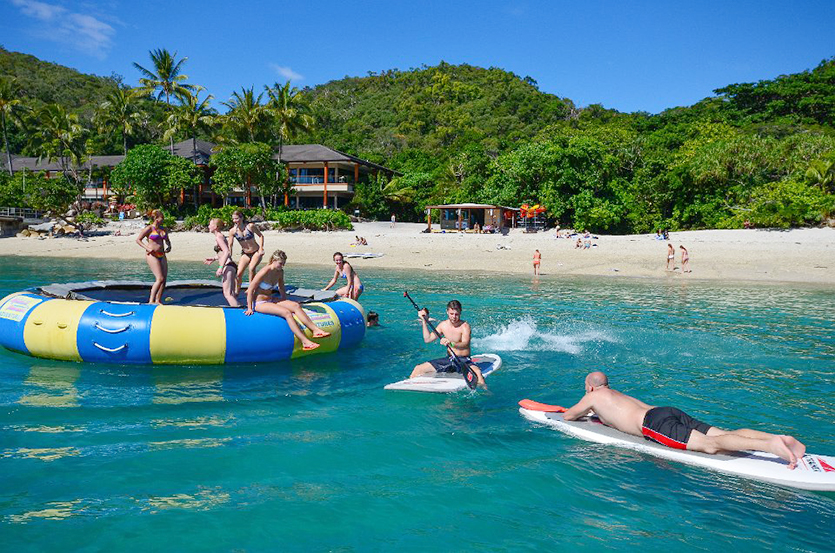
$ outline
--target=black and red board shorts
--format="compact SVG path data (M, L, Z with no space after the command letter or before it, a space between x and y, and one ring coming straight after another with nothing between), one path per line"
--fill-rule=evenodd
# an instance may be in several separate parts
M696 419L673 407L656 407L649 410L645 415L642 426L642 432L645 438L672 448L686 450L693 429L706 435L711 426Z

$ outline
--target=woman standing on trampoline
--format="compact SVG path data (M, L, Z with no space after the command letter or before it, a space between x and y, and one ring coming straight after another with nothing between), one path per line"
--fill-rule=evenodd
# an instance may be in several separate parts
M230 251L236 238L240 244L242 252L237 271L236 287L234 291L236 296L240 291L244 272L249 267L249 280L251 284L264 254L264 236L254 223L248 223L240 210L235 210L232 215L233 224L230 230L228 240ZM255 240L257 235L260 244Z
M151 288L149 303L154 304L160 304L167 279L168 269L166 254L171 251L171 243L166 229L162 225L165 216L158 208L151 213L151 223L142 230L135 242L146 250L146 260L156 280Z

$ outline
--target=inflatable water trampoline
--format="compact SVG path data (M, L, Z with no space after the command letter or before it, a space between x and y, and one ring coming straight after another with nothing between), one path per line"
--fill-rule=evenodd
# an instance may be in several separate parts
M363 339L366 327L364 310L358 302L326 292L287 287L289 298L303 304L303 308L318 327L331 333L329 337L316 340L322 346L310 352L304 351L283 318L260 313L245 316L244 308L227 307L220 284L215 281L173 281L166 286L163 305L147 304L151 284L144 282L120 281L93 281L80 283L56 284L12 294L0 300L0 345L10 350L37 357L60 360L128 364L212 364L270 362L329 352L354 346ZM243 291L240 300L245 304Z

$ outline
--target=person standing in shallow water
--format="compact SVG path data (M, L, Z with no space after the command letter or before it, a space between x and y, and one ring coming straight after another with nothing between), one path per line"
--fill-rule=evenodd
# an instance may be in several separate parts
M151 213L152 219L151 223L142 230L136 239L136 243L146 250L146 261L156 280L150 289L149 304L160 304L167 280L168 268L166 253L171 252L171 243L167 231L163 226L164 214L157 208Z
M675 270L675 250L672 244L668 244L667 260L666 271Z
M539 271L541 260L541 255L540 250L536 249L533 255L533 263L534 275L539 275Z
M682 245L680 245L681 253L681 265L683 273L688 273L692 271L689 268L689 253L687 249Z

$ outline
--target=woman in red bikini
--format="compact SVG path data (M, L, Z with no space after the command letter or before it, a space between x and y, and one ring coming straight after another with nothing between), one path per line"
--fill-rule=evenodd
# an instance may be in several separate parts
M318 348L320 344L314 342L305 335L294 318L294 315L306 327L311 330L313 338L326 338L330 333L318 328L308 316L299 303L289 300L286 293L283 268L287 258L286 253L281 250L276 250L269 259L269 263L256 274L254 279L250 281L247 291L247 306L246 315L250 315L254 312L269 314L285 318L291 331L301 342L305 351Z
M151 215L152 219L151 223L142 230L135 241L146 251L146 260L156 280L150 289L149 304L162 304L161 300L167 279L168 269L166 254L171 251L171 243L167 231L162 225L165 216L158 209L153 211Z
M534 275L539 275L539 269L541 261L541 254L538 249L536 249L534 254L533 255L533 261Z

